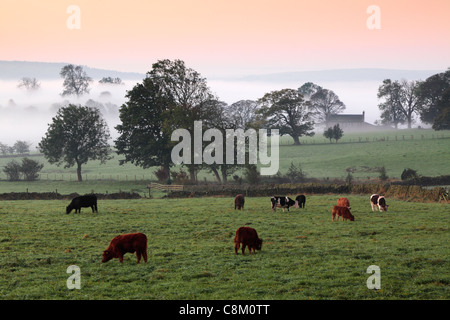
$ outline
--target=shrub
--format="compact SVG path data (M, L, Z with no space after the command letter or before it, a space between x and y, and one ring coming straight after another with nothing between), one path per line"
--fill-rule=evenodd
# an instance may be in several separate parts
M379 174L379 179L382 181L386 181L389 177L387 176L385 167L384 166L379 169L380 176Z
M414 179L418 178L417 171L409 168L405 169L404 169L401 175L401 179L402 181Z
M154 172L154 173L156 177L160 183L165 183L169 177L169 174L165 167L160 167L159 169Z
M250 185L255 185L259 183L261 177L256 165L250 164L245 167L245 171L244 174L245 178Z
M38 172L42 169L44 165L37 162L28 158L23 158L22 160L22 164L20 170L23 174L24 176L24 180L31 181L32 181L36 180L39 176Z
M21 168L20 164L17 161L13 160L12 160L4 167L3 171L6 175L8 180L11 181L16 181L20 180Z
M306 175L302 169L300 164L299 162L297 166L292 162L291 163L286 174L286 178L289 179L290 182L293 183L303 182L306 177Z
M17 161L13 160L8 163L3 170L7 177L8 181L16 181L20 180L22 173L25 180L30 181L34 181L39 177L38 172L42 169L44 165L37 162L28 158L22 158L22 164L20 165Z

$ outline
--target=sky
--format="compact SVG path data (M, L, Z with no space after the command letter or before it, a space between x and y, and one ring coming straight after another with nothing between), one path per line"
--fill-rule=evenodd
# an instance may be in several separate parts
M1 0L0 5L0 60L56 62L67 62L99 68L144 73L150 70L153 63L160 59L180 59L207 78L234 75L273 73L279 72L355 68L376 68L446 70L450 65L450 0L326 0L315 1L297 0L97 0L93 1L77 0ZM367 10L375 6L376 10Z

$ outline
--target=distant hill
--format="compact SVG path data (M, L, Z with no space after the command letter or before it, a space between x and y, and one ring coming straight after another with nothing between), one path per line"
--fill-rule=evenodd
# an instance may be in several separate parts
M18 80L24 77L33 77L41 80L60 79L60 72L62 67L71 63L57 63L37 62L15 61L0 61L0 80ZM145 74L129 72L124 72L109 70L93 68L84 65L83 68L90 77L94 79L100 79L104 77L118 77L124 80L132 80L145 78Z
M341 82L364 81L376 81L380 82L386 79L398 80L402 79L413 80L424 80L430 76L444 71L446 70L405 70L387 69L365 68L359 69L342 69L315 71L293 72L272 73L272 74L253 75L243 76L238 79L234 78L233 80L248 81L275 82L328 82L337 81Z
M275 83L280 82L296 82L300 83L309 82L317 82L315 83L337 81L342 82L365 81L375 81L380 82L388 78L394 80L406 79L409 80L424 80L430 76L446 70L408 70L365 68L358 69L343 69L312 71L286 72L266 74L240 76L216 77L218 79L228 81L267 82ZM16 80L26 77L34 77L40 80L60 79L60 74L61 68L69 63L28 62L26 61L0 61L0 80ZM133 80L146 78L144 73L124 72L94 68L83 66L87 74L94 79L100 79L104 77L118 77L124 80Z

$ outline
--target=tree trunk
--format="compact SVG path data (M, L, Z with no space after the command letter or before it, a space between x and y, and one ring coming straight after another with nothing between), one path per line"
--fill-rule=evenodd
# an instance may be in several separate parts
M294 145L300 145L299 136L295 135L292 136L294 141Z
M81 182L82 180L81 167L81 163L77 163L77 176L78 182Z
M226 167L223 167L226 165L222 165L221 174L222 172L222 180L225 185L227 183L227 179L228 173L226 169Z
M214 174L218 182L220 183L222 182L218 171L215 167L211 167L211 170Z

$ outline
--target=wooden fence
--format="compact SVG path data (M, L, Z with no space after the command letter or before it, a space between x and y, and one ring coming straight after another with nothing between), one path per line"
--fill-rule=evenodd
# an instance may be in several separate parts
M153 190L156 190L165 191L169 192L174 191L184 191L184 185L165 185L151 182L147 187L149 190L149 194L153 188Z

